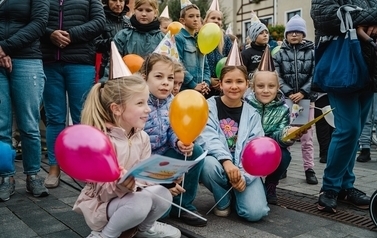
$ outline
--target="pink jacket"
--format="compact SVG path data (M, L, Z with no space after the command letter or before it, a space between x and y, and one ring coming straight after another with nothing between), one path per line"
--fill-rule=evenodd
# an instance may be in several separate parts
M88 226L94 231L101 231L108 222L107 213L107 205L113 198L122 197L130 191L124 187L117 184L117 180L113 182L101 183L87 183L85 187L82 190L76 202L73 207L74 211L84 215L85 220ZM141 161L150 157L151 153L151 148L149 136L146 132L139 130L129 138L125 135L125 131L118 127L112 127L107 134L112 142L116 152L119 166L123 168L121 175L125 174L130 168Z

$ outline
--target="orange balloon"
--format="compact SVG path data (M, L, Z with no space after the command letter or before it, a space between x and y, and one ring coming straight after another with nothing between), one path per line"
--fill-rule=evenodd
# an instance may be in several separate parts
M178 34L181 29L182 27L183 29L183 25L179 22L175 21L173 22L172 22L169 24L167 30L168 28L168 32L169 30L171 34L174 35Z
M202 94L195 90L189 89L191 90L185 90L177 94L172 101L170 108L169 115L170 123L173 130L177 136L179 140L183 142L186 145L190 145L200 134L206 125L208 119L209 111L208 103Z
M123 57L123 60L124 62L131 72L133 74L139 71L144 61L144 60L141 56L134 54L128 54Z

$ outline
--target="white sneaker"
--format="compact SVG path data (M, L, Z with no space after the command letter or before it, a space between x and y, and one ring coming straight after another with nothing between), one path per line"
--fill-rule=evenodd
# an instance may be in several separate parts
M229 205L228 207L222 210L221 210L216 207L215 207L213 211L216 216L221 217L228 217L230 215L231 209Z
M102 235L101 232L93 231L92 231L90 235L86 237L89 238L104 238L106 237Z
M148 238L152 237L165 238L179 238L181 237L181 233L180 230L170 225L156 221L152 228L151 228L147 231L138 231L136 235L134 236L137 238Z

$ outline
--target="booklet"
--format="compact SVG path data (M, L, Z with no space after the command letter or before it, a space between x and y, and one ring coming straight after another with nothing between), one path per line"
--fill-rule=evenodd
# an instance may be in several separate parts
M190 169L206 157L208 151L206 151L195 160L191 161L187 161L176 159L169 157L156 154L153 155L149 158L141 162L130 169L119 181L121 184L127 177L132 176L137 179L142 181L161 184L168 183L172 183L181 177Z
M285 101L290 110L290 117L291 119L290 123L291 125L300 126L304 125L309 122L310 99L304 99L300 100L298 104L293 103L289 98L286 98Z
M285 136L282 140L285 141L292 139L293 139L297 136L296 135L304 132L309 129L310 129L310 127L324 117L331 112L334 108L332 109L327 111L321 115L310 121L304 125L300 127L296 130L289 134Z

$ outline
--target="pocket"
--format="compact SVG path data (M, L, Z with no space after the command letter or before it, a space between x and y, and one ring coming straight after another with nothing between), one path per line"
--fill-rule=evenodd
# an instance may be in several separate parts
M190 71L189 68L196 68L197 66L197 48L193 45L186 44L184 47L184 59L186 68Z

